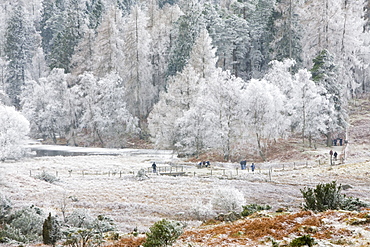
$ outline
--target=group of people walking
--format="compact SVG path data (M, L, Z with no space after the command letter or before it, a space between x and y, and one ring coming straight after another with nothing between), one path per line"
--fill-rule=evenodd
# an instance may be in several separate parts
M240 160L241 170L246 170L247 166L247 161L246 160L242 160L241 162ZM251 167L252 172L254 172L255 168L255 164L253 162L250 167Z
M203 167L210 167L211 166L210 161L201 161L203 162L199 162L198 165L200 168Z

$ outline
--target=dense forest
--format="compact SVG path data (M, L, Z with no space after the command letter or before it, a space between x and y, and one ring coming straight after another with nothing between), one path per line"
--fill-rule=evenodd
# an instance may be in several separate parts
M216 152L227 160L234 156L253 152L265 159L270 144L281 138L298 135L307 146L324 139L330 144L332 139L343 135L348 124L347 101L369 92L370 83L368 79L370 56L369 14L370 0L352 0L141 0L3 0L0 9L0 99L4 105L13 106L29 120L32 137L55 140L62 138L70 145L125 147L130 139L139 139L152 142L157 148L175 149L185 155L198 155L204 152Z

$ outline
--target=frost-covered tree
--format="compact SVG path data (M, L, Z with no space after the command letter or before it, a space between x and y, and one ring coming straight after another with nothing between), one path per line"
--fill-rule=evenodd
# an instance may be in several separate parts
M125 90L122 79L117 74L113 73L106 75L104 78L98 79L90 73L86 73L80 76L80 81L75 91L79 96L82 115L79 122L79 127L85 130L90 138L90 143L93 144L99 142L102 147L124 147L127 139L130 135L135 134L139 131L137 119L131 115L126 106L125 99Z
M294 81L294 86L291 99L293 110L293 123L294 127L299 129L301 133L303 144L305 144L305 139L308 139L310 148L312 144L312 139L316 137L320 137L321 133L326 130L325 124L328 120L328 116L326 113L325 109L330 109L329 101L327 100L325 96L320 94L323 90L320 86L315 84L311 79L311 73L305 69L300 69L295 76Z
M64 28L64 18L65 20L64 11L64 1L48 0L44 0L42 3L42 11L40 23L39 22L40 28L40 34L42 38L42 47L45 54L48 65L50 67L52 51L54 49L56 41L58 34L61 38L61 33Z
M168 61L169 57L168 51L172 43L173 36L172 38L171 30L174 24L182 13L178 5L170 6L172 5L167 5L160 9L153 6L152 13L149 17L148 28L151 38L151 49L150 53L152 57L151 59L152 67L153 84L155 88L156 92L155 97L156 95L155 102L157 102L159 97L159 93L165 89L167 82L166 78L167 74Z
M206 30L202 30L190 53L191 55L189 62L182 72L171 78L168 88L167 93L163 93L158 103L154 108L149 119L149 127L154 138L158 144L165 140L168 146L175 145L184 152L198 155L204 147L203 142L205 135L204 131L206 127L203 113L198 117L192 107L204 100L207 95L203 95L199 93L200 89L204 83L216 70L215 64L217 60L215 56L215 49L212 47L211 40ZM158 127L161 123L159 117L166 118L161 120L170 124L160 131ZM159 109L158 106L166 106L164 109Z
M205 79L211 77L214 72L215 72L217 59L216 54L216 50L217 49L213 48L212 41L206 29L202 29L199 34L194 45L193 46L191 52L190 51L189 65L193 67L196 73L198 73L200 77Z
M246 18L249 20L251 44L252 48L246 59L248 64L247 68L251 78L260 78L263 74L263 72L267 71L269 61L269 48L271 40L271 34L269 31L272 25L272 16L276 0L260 0L255 2L254 0L252 8L248 8L244 13Z
M269 64L271 66L268 72L264 75L264 79L265 79L275 85L290 99L291 95L294 85L293 84L293 80L292 75L290 71L290 68L295 65L295 61L290 59L285 59L285 60L281 62L276 60L271 61Z
M122 63L124 60L123 26L123 22L122 15L121 11L111 6L105 13L103 17L102 22L97 30L97 35L94 41L93 50L91 51L93 55L93 65L92 69L95 75L101 78L110 73L115 72L119 73L122 78L123 78L122 70L124 70ZM89 54L89 49L85 53ZM89 41L91 38L89 36Z
M58 136L65 137L66 134L70 125L70 120L66 103L68 99L67 94L68 89L67 76L62 69L54 69L47 77L41 78L37 81L27 81L22 96L22 113L29 119L31 127L31 134L36 137L41 135L44 138L51 138L56 144Z
M242 136L243 123L241 120L243 113L242 105L241 101L243 100L241 90L244 84L243 80L234 76L228 71L223 71L219 69L213 72L213 74L206 82L203 94L201 95L203 100L201 106L206 112L205 116L207 119L208 123L205 127L207 135L206 139L207 145L213 149L221 151L225 160L230 160L233 153L234 148L233 144L238 142L238 141Z
M273 38L272 42L270 43L270 47L272 50L272 54L270 54L271 59L281 61L288 58L295 60L299 68L302 63L302 46L301 42L302 34L302 27L300 22L299 24L299 17L300 17L297 13L297 2L293 0L284 0L278 2L275 7L274 12L274 22L273 27L271 30Z
M363 9L364 11L364 1L343 0L339 1L333 0L324 0L323 2L317 1L302 1L301 6L301 22L304 27L303 45L304 63L306 67L311 67L313 59L323 50L328 50L334 57L334 61L337 65L337 72L340 76L338 82L343 85L348 96L353 96L356 88L360 85L358 79L353 72L360 70L364 63L367 64L367 59L364 59L363 54L369 53L364 50L364 39L367 35L363 33L363 27L365 24Z
M185 111L188 111L196 99L198 90L198 84L200 79L198 74L197 74L192 66L186 66L181 73L177 73L177 75L169 79L167 90L160 94L159 102L154 106L148 118L148 125L153 141L158 147L167 148L174 148L179 139L179 130L176 121L183 116Z
M32 61L29 68L30 79L33 80L38 81L40 78L47 77L48 73L50 72L46 62L44 53L41 47L38 47L32 58Z
M346 102L343 96L343 85L338 82L337 68L334 62L334 58L328 50L322 50L313 61L314 64L311 70L312 76L312 80L319 86L323 89L320 93L322 95L329 101L329 105L326 111L328 118L325 124L326 125L326 129L323 134L327 137L327 145L331 146L332 136L334 134L338 134L344 131L347 126L347 119Z
M285 108L285 97L278 87L269 82L264 79L259 80L255 79L250 80L242 94L243 100L243 106L246 110L244 119L247 131L247 135L245 138L251 140L260 156L265 160L267 157L267 148L270 141L274 138L281 137L286 131L290 124L287 120L284 114Z
M86 1L86 10L88 21L88 25L89 29L96 30L97 28L101 23L104 10L104 5L102 1L103 0L88 0L90 1Z
M22 91L22 87L27 79L27 70L33 54L34 48L34 43L35 31L31 25L22 5L18 2L13 8L11 16L8 21L5 36L4 54L8 62L7 67L7 71L5 83L5 90L12 101L13 105L19 108L20 106L20 96Z
M248 63L245 59L250 51L250 29L248 21L244 17L243 15L230 14L224 9L217 5L206 4L203 13L206 22L207 28L213 41L213 45L217 48L218 66L224 70L230 70L234 75L248 80L251 76L247 73L248 67L247 69Z
M88 72L92 72L95 66L94 63L98 61L96 60L99 60L94 57L95 53L94 46L95 48L95 42L96 36L94 30L90 29L88 29L84 32L83 36L80 41L76 47L75 51L71 59L71 74L78 76L88 71Z
M201 4L196 1L193 0L189 1L184 1L183 3L182 10L184 13L177 21L173 30L173 36L174 38L173 45L170 46L170 53L168 69L167 74L170 76L176 75L177 72L181 72L186 65L188 61L192 47L195 41L198 36L199 32L203 28L203 24L202 11L203 9Z
M14 107L10 107L0 104L0 160L4 161L6 159L18 159L24 156L26 152L24 145L29 131L29 123L27 119L21 114L14 109Z
M49 65L51 69L56 68L60 68L64 69L66 73L69 73L71 69L71 62L72 56L79 41L82 36L81 28L83 23L82 10L81 2L78 0L69 0L65 6L61 5L58 10L61 12L59 21L62 21L61 26L53 38L51 45L51 51L48 55L48 59Z
M139 5L134 5L131 9L130 14L125 18L124 31L124 50L125 56L123 62L125 69L124 76L127 93L126 97L128 106L133 115L137 117L142 121L146 118L153 104L154 104L155 92L153 85L151 57L150 49L151 43L151 38L147 29L148 21L146 14Z

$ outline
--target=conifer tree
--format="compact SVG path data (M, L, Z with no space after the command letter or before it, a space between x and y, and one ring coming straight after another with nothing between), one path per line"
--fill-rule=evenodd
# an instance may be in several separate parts
M131 10L130 14L125 18L124 33L124 54L125 54L123 62L125 68L124 77L127 90L127 95L126 95L128 106L132 114L137 117L142 121L146 118L153 104L154 104L155 92L152 81L152 69L150 48L151 44L151 38L147 28L148 22L148 18L146 14L139 5L134 5Z
M13 8L11 16L8 21L5 36L4 54L8 62L7 66L7 70L5 90L14 105L18 108L20 107L20 97L22 90L22 88L27 78L27 72L34 50L34 39L35 35L34 30L28 21L28 19L24 11L24 7L18 2Z
M181 9L185 12L178 20L175 26L173 34L175 38L173 44L170 48L170 54L167 75L170 76L176 75L177 72L181 72L186 65L188 61L192 47L200 31L203 27L202 8L201 4L194 1L184 2L185 6Z
M102 1L100 0L91 0L86 2L86 10L88 21L88 27L91 29L96 30L97 28L101 23L104 10L104 5Z
M324 89L319 93L327 98L330 104L326 110L326 113L329 117L325 124L326 125L326 129L324 133L327 138L327 145L330 147L333 136L333 134L337 134L341 132L345 129L347 125L347 121L346 104L343 95L343 89L342 85L338 81L337 73L337 68L334 62L334 58L328 50L322 50L315 58L313 61L313 67L311 70L312 75L312 79L315 83Z
M49 245L55 246L56 242L60 239L61 239L61 235L60 228L59 224L55 217L51 216L51 214L50 212L48 216L45 220L43 224L43 229L42 233L43 237L43 243Z

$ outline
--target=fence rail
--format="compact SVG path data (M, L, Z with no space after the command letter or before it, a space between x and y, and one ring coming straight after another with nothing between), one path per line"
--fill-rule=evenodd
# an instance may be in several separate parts
M251 164L247 165L245 170L240 169L240 165L235 163L217 163L211 164L211 167L200 167L195 164L190 164L186 163L181 165L175 164L159 166L156 167L156 172L154 172L151 166L145 168L145 174L152 176L157 175L187 176L202 177L242 178L250 174L260 174L261 176L265 176L266 180L272 180L274 173L282 173L295 170L306 169L327 165L330 165L328 161L326 162L320 160L316 161L289 162L281 163L255 163L255 169L253 173L250 167ZM43 172L53 175L58 178L67 177L85 177L102 176L114 178L121 178L127 175L137 175L139 168L135 170L129 168L120 170L116 169L106 170L90 169L92 170L83 169L85 170L57 170L37 169L29 170L29 176L35 176L39 175ZM333 165L340 163L337 160Z

